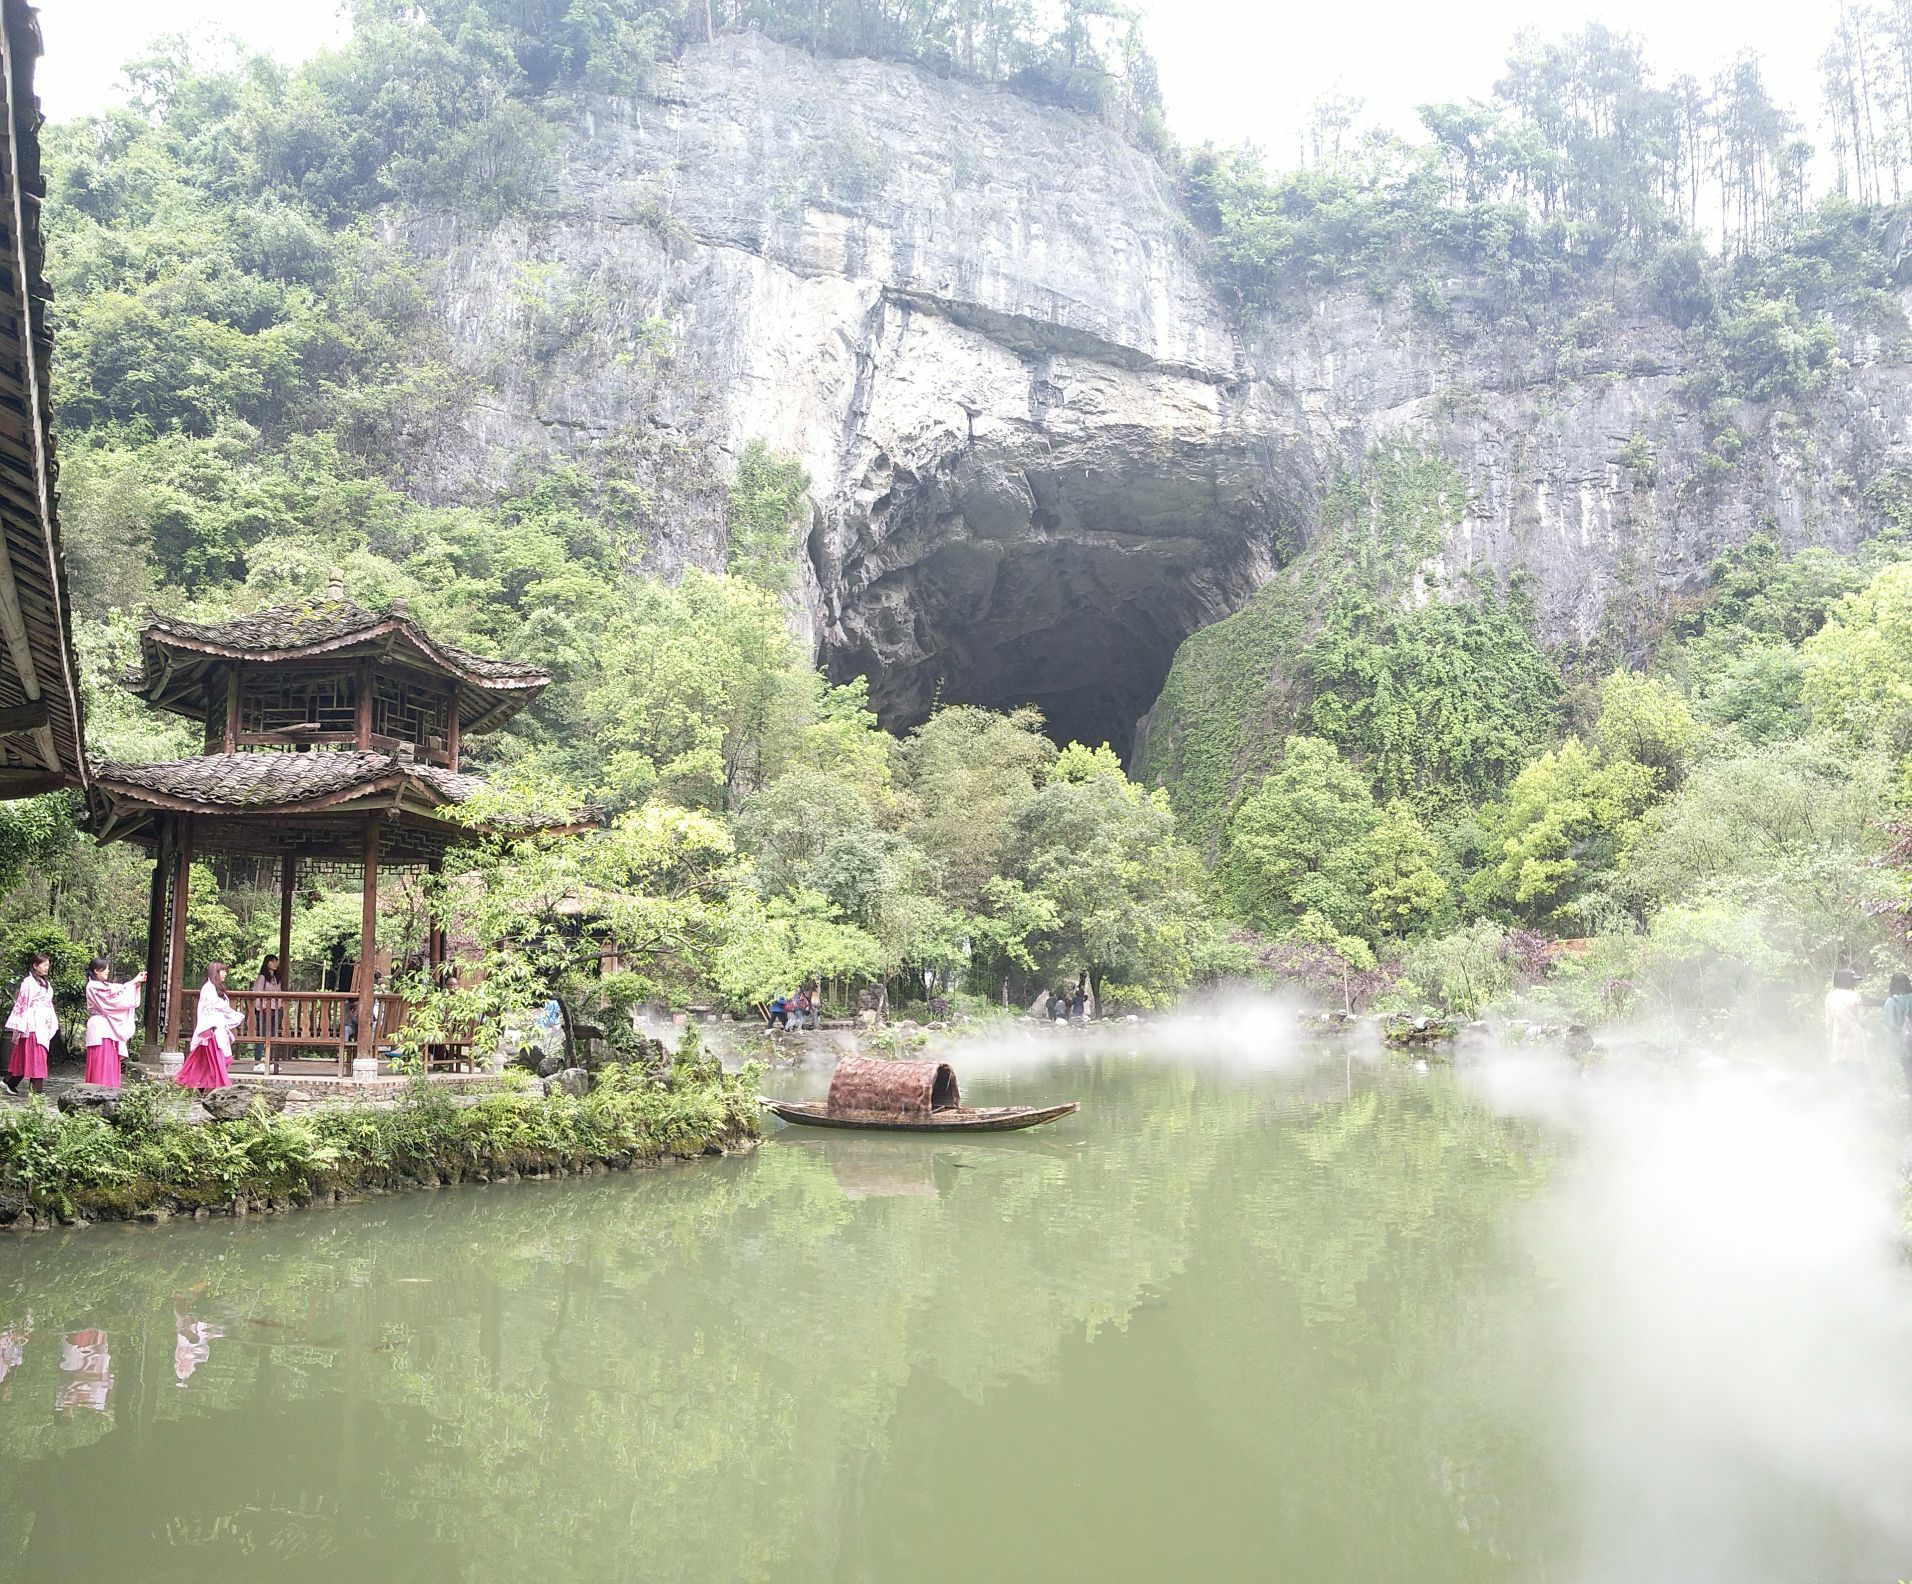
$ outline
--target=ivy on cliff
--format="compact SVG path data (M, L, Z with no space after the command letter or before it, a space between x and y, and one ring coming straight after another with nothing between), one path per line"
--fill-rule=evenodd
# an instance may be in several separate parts
M1534 639L1531 597L1519 579L1504 591L1489 577L1470 579L1456 598L1443 589L1437 555L1467 499L1465 482L1449 460L1408 440L1378 446L1358 473L1341 479L1323 501L1321 535L1302 557L1236 615L1192 637L1178 655L1148 728L1140 768L1143 776L1166 784L1192 838L1215 844L1237 791L1274 764L1279 738L1291 729L1308 731L1349 755L1381 800L1405 797L1433 807L1493 797L1553 735L1565 702L1560 673Z

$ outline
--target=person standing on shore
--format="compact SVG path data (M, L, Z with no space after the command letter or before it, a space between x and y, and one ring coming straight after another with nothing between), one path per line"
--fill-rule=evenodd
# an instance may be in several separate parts
M224 963L214 962L209 965L207 978L198 995L196 1023L192 1046L175 1080L179 1086L203 1092L228 1086L232 1049L232 1030L244 1020L244 1015L233 1008L226 994L226 969Z
M109 979L110 963L106 957L94 957L89 965L86 995L88 1014L84 1037L85 1055L84 1081L88 1084L117 1090L122 1084L122 1061L132 1036L133 1024L146 974L143 970L130 981L115 983Z
M1823 1003L1823 1019L1828 1059L1834 1067L1863 1067L1866 1060L1866 1038L1857 973L1841 967L1834 972L1832 988L1826 993Z
M269 952L263 959L251 988L256 999L253 1004L254 1033L264 1037L255 1046L254 1071L265 1071L268 1053L267 1040L276 1040L282 1032L281 1002L276 997L283 988L283 978L279 957Z
M29 1082L34 1093L44 1093L47 1070L47 1051L60 1026L50 981L51 961L49 955L39 951L31 957L29 973L21 982L5 1026L14 1035L5 1082L10 1092L18 1093L22 1081Z
M1907 1086L1908 1095L1912 1095L1912 978L1903 972L1895 972L1890 979L1887 998L1881 1010L1881 1017L1886 1029L1889 1048L1898 1061Z

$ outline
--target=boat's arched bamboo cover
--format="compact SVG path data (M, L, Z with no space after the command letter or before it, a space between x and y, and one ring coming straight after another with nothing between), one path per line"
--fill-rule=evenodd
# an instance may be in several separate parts
M927 1118L933 1110L959 1107L960 1099L955 1075L948 1063L852 1057L841 1060L831 1078L826 1109L835 1114L858 1113Z

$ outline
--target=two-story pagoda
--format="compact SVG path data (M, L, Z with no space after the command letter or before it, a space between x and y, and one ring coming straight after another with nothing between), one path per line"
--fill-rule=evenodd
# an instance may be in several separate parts
M204 724L205 751L197 757L148 764L101 763L94 776L95 828L101 840L131 840L156 852L149 923L146 1049L174 1052L191 1032L191 986L182 983L190 867L196 855L215 853L278 860L281 901L278 956L288 979L293 898L305 875L356 870L362 881L361 935L351 991L285 990L271 1007L252 1007L238 1040L262 1043L275 1073L283 1056L337 1057L339 1073L375 1074L377 1046L401 1028L406 1010L399 996L375 996L374 971L379 874L391 868L438 868L446 851L471 835L448 811L482 786L459 769L463 739L499 726L536 697L550 677L535 667L484 658L431 638L397 605L381 615L348 603L336 575L323 602L280 607L214 624L152 617L141 633L141 663L126 681L146 702ZM433 920L425 952L434 974L445 960L445 930ZM250 984L249 968L232 965L234 989Z

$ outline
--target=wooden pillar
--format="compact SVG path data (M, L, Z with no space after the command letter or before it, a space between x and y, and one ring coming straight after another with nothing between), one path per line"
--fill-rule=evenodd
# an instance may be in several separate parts
M296 866L295 857L289 853L282 857L280 880L281 890L278 947L281 986L289 990L289 961Z
M240 718L240 668L236 663L227 676L225 718L222 741L222 753L229 755L236 753Z
M373 669L370 661L362 661L356 669L356 707L355 734L356 746L359 751L368 751L372 748L373 704Z
M460 750L460 708L458 692L454 685L449 708L447 743L449 768L454 771L459 770Z
M427 965L430 988L439 988L439 972L444 961L446 944L444 928L435 905L430 905L428 916ZM427 863L427 889L429 895L442 872L443 856L432 856Z
M279 982L283 989L290 990L290 947L296 865L295 857L289 853L282 856L280 878L281 891L278 942ZM265 1014L267 1032L275 1029L282 1036L290 1032L288 1020L292 1017L293 1009L285 997L280 996L277 1015ZM264 1047L268 1072L276 1073L280 1051L285 1047L267 1043Z
M362 864L363 874L361 937L355 988L358 1008L358 1022L355 1055L360 1058L372 1058L376 1050L376 1031L373 1025L374 999L374 962L376 939L380 820L376 813L364 816Z
M143 1039L142 1054L150 1058L158 1051L160 1036L160 1017L166 981L167 899L174 845L174 821L167 817L160 822L150 891L147 947L145 964L147 979L144 988L142 1025Z
M168 957L165 1048L177 1050L182 1020L183 982L185 963L187 906L190 884L190 869L193 853L193 816L186 815L179 818L173 867L172 902L168 935Z

